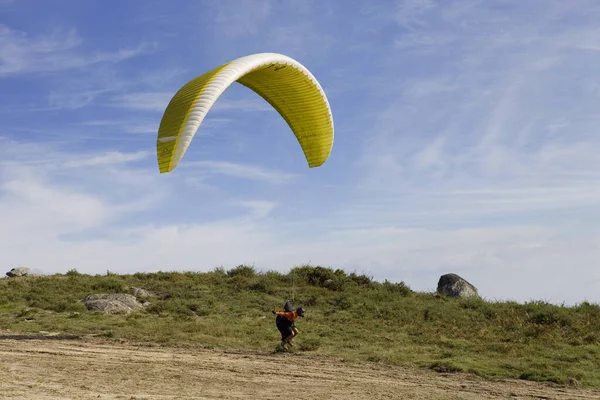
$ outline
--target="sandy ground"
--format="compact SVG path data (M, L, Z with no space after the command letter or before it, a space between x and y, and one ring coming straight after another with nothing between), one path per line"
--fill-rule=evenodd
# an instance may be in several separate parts
M131 344L110 344L94 339L75 340L58 337L41 339L0 332L0 399L279 399L283 398L304 399L441 399L449 400L512 399L600 399L600 392L576 387L562 387L523 381L490 382L463 374L440 374L427 370L391 368L376 364L343 362L336 359L299 354L243 353L207 350L136 346Z

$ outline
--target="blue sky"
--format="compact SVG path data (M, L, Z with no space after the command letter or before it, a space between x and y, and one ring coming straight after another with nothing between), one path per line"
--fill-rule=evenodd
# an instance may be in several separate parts
M372 274L376 279L403 280L416 290L434 290L441 273L456 272L475 284L485 298L563 302L600 301L600 137L597 130L600 119L600 4L595 1L418 0L367 2L362 1L260 0L178 1L176 8L163 1L0 0L0 253L6 270L21 264L44 273L64 272L72 268L88 273L182 270L202 271L248 263L260 269L285 270L306 262ZM256 52L281 52L303 63L322 84L332 107L336 131L333 152L323 167L309 169L293 134L276 112L254 93L238 84L231 86L212 109L179 166L169 174L158 174L154 145L161 116L172 95L187 81L222 63Z

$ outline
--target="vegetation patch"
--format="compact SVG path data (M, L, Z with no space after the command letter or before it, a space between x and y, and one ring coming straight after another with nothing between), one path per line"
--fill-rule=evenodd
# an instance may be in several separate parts
M300 332L291 351L333 356L349 359L427 368L443 373L473 373L486 378L512 378L568 384L570 377L583 385L600 387L600 306L586 302L570 307L538 301L524 303L487 301L480 299L453 299L431 293L414 292L403 282L377 282L367 275L320 266L300 265L285 273L274 271L260 272L252 266L241 265L229 270L219 268L209 272L161 272L151 273L87 275L72 269L63 274L0 279L0 328L27 333L58 332L64 335L92 335L110 340L123 340L174 346L192 346L247 350L276 351L280 339L271 310L281 310L286 299L293 299L294 306L306 308L306 317L295 322ZM142 288L154 295L137 299L146 303L143 308L124 315L109 315L87 309L81 300L90 294L111 293L130 293L130 288Z

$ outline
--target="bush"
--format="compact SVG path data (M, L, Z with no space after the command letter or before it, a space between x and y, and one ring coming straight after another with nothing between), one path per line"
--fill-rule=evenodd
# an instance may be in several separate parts
M315 267L309 266L305 266L292 270L295 275L301 277L308 284L313 286L324 287L327 281L333 280L337 277L332 269L319 266Z
M99 278L96 282L92 284L91 289L95 291L101 291L106 292L119 293L124 291L124 286L122 282L114 278Z
M240 265L230 270L226 273L230 277L242 276L243 277L253 277L256 275L256 271L254 267L245 265Z
M347 278L345 273L341 270L336 270L335 272L330 268L319 266L314 267L309 265L293 268L288 275L290 275L293 281L295 281L317 287L325 288L334 291L340 291L344 289Z
M344 310L350 309L353 305L350 297L343 294L329 301L330 304L339 309Z
M392 283L387 280L385 280L383 284L384 289L389 292L392 293L397 294L401 296L406 297L413 293L413 292L408 285L407 285L402 281L398 283Z
M307 307L307 319L299 322L301 334L294 349L357 359L416 365L442 372L474 372L487 376L563 382L571 376L580 380L582 385L600 386L600 373L593 362L600 356L600 306L584 302L574 307L557 306L543 302L490 302L479 299L447 299L434 293L414 292L405 283L377 282L366 276L318 266L303 265L283 274L272 272L261 273L242 264L230 271L137 273L132 275L92 275L72 273L26 279L0 279L0 326L14 331L51 330L84 335L104 332L119 339L186 346L204 346L263 351L272 347L279 338L270 309L280 309L286 299L292 298L295 306ZM81 301L90 292L119 293L132 286L141 287L157 294L143 310L127 315L109 315L87 312Z
M253 291L263 293L270 294L274 294L274 292L270 286L271 285L267 284L264 280L259 280L254 282L249 285L249 289Z
M547 326L552 325L559 325L563 327L570 326L571 324L571 318L561 311L561 309L555 306L547 305L549 306L540 306L539 309L535 309L529 313L528 322L537 325L543 325Z
M364 274L360 275L358 275L355 273L351 273L348 277L351 281L355 282L358 286L368 286L372 283L372 278Z

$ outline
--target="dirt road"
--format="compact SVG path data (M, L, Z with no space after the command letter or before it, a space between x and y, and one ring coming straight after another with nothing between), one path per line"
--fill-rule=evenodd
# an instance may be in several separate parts
M243 353L134 346L130 344L109 344L90 339L80 340L57 338L43 340L0 334L0 398L5 399L258 399L443 399L447 400L516 399L600 399L600 392L572 387L559 387L522 381L489 382L461 374L442 375L431 371L390 367L374 364L361 364L307 355Z

